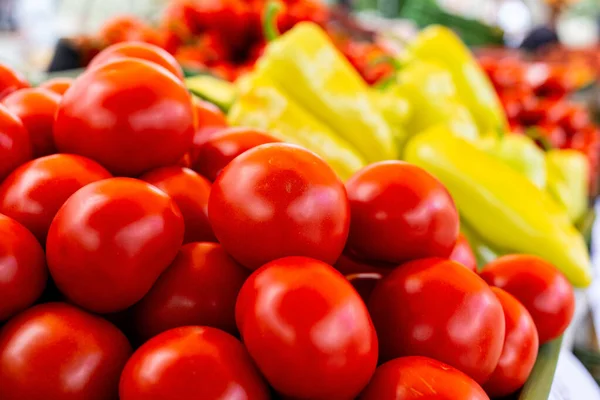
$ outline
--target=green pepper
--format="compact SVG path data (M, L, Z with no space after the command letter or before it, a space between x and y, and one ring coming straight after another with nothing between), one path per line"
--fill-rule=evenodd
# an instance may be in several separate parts
M588 191L589 169L587 160L585 155L576 150L567 149L563 150L551 150L546 153L546 157L548 176L548 183L547 190L550 194L565 210L573 222L578 221L585 213L588 208Z
M574 286L585 287L591 283L592 276L589 255L583 237L572 224L567 214L546 192L539 189L522 175L507 165L477 148L474 144L450 134L445 127L431 129L412 138L405 149L405 160L428 170L445 185L454 199L461 215L478 236L495 248L511 252L537 255L552 263L563 272Z
M438 63L452 74L453 80L457 90L457 94L461 101L469 110L476 121L480 131L485 134L500 131L506 131L508 124L504 110L490 81L469 50L456 34L449 29L438 25L432 25L421 32L409 46L407 61L410 63L424 60Z

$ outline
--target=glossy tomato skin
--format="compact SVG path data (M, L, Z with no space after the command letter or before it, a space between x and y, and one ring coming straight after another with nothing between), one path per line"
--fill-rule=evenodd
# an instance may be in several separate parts
M28 132L32 143L34 158L40 157L56 153L56 148L54 144L53 132L54 118L61 96L49 90L41 88L28 88L14 92L3 99L2 103L21 120Z
M196 147L197 156L196 161L192 167L197 172L213 182L222 170L237 156L250 149L263 144L269 143L280 142L265 132L254 129L239 127L224 129L214 134L198 147Z
M61 153L77 154L88 157L100 163L116 175L136 176L153 169L176 164L193 143L193 113L190 95L182 83L169 72L147 61L136 59L119 59L87 71L76 79L64 95L57 112L54 130L55 144Z
M477 272L477 261L472 249L468 241L465 236L460 232L455 246L452 252L448 258L453 261L457 262L466 267L473 272Z
M174 75L177 79L182 80L184 79L183 71L173 56L163 49L157 46L148 43L138 42L123 42L109 46L94 57L88 65L88 68L94 68L118 59L127 58L142 59L156 64L162 67Z
M84 157L65 154L55 154L30 161L18 168L4 180L0 187L0 212L13 218L21 223L34 234L40 243L45 244L47 235L51 222L60 208L71 195L84 186L90 183L111 177L110 173L97 163Z
M4 98L11 93L17 90L30 87L30 84L26 80L20 73L6 65L0 62L0 99Z
M63 303L49 303L33 307L12 319L0 332L0 397L4 400L103 400L117 399L119 376L131 352L131 348L125 336L115 327L104 319L87 313L73 306Z
M130 178L112 178L90 184L79 190L66 201L51 224L46 245L48 267L58 287L71 301L94 312L107 313L120 311L139 301L150 289L156 280L174 259L183 241L184 225L182 215L173 200L157 188L145 182Z
M218 329L207 327L190 326L172 329L151 339L136 351L127 364L121 377L120 386L120 400L207 400L230 399L267 400L269 396L268 390L244 347L236 338Z
M215 327L232 334L238 333L235 323L235 304L237 296L243 284L249 275L249 271L236 262L216 243L190 243L182 247L174 261L159 278L150 291L133 309L134 320L142 338L147 339L172 328L191 325L197 325Z
M41 295L46 285L48 276L44 251L33 235L24 227L14 220L0 213L0 270L3 277L0 281L0 322L6 320L17 313L24 310L33 304Z
M377 337L364 302L346 279L330 266L320 261L304 257L287 257L267 264L252 274L244 284L238 296L236 307L236 322L244 343L259 369L274 389L280 393L292 398L313 399L353 399L368 382L375 369L377 361Z
M388 399L401 400L489 400L489 398L480 386L468 376L456 369L444 363L425 357L412 356L399 358L389 361L378 367L370 383L360 396L358 400L384 400Z
M385 361L404 356L421 356L430 357L448 364L462 371L479 383L484 382L493 373L501 354L505 332L504 314L500 303L486 283L475 274L457 263L447 260L431 258L407 263L398 267L377 285L370 297L369 310L378 334L380 349L380 360Z
M506 396L515 392L525 384L533 368L538 354L538 337L535 325L531 316L522 304L510 294L501 289L494 287L492 290L502 305L505 317L506 333L502 353L498 365L489 379L483 386L488 395L494 398Z
M209 201L209 218L216 236L227 252L243 265L253 270L270 261L287 256L307 256L333 264L341 255L347 236L350 219L348 201L344 186L333 170L320 158L310 151L288 144L273 143L259 146L247 151L236 158L226 167L213 184Z
M166 167L155 170L143 175L140 179L145 181L159 188L171 197L175 202L179 208L184 218L185 230L184 243L211 241L209 242L217 242L208 218L208 203L211 187L210 182L190 169L175 166L173 167Z
M352 217L347 247L362 259L396 263L427 257L448 257L455 245L459 231L459 216L453 201L445 187L429 173L419 167L400 161L386 161L370 165L358 172L346 182Z
M536 325L540 345L560 336L571 322L575 308L575 299L573 289L566 277L551 264L541 258L530 255L509 255L501 257L486 265L480 275L488 284L501 288L512 295L527 309Z
M18 117L17 117L4 106L0 104L0 182L15 169L32 158L32 145L31 140L27 131Z
M58 77L46 81L40 84L39 87L52 91L62 96L66 92L73 82L73 78L63 77Z

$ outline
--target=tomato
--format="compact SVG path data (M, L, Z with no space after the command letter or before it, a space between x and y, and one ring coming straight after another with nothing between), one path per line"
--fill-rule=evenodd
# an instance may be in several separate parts
M150 172L142 176L141 179L159 188L171 197L175 202L179 208L183 216L185 225L185 230L184 243L199 242L206 241L217 242L208 219L208 201L211 188L211 184L207 180L190 169L178 167L165 167Z
M448 364L465 373L479 383L485 382L495 369L501 354L505 333L505 324L502 306L486 283L474 273L453 261L431 258L407 263L397 268L380 282L371 295L369 307L378 335L380 347L380 359L386 361L397 357L414 355L430 357Z
M182 69L173 56L163 49L157 46L151 44L140 42L123 42L109 46L94 57L87 68L94 68L118 59L129 58L141 59L151 62L160 66L171 72L174 76L180 80L184 80L184 75Z
M4 98L1 102L21 120L28 132L32 143L34 158L56 153L53 136L54 117L60 101L61 96L51 91L41 88L30 88L16 91Z
M172 329L151 339L136 351L126 365L120 380L120 400L206 400L233 399L266 400L270 398L268 390L244 347L236 338L215 328L192 326Z
M137 175L158 167L174 165L191 146L193 137L193 113L190 95L182 83L170 73L150 62L136 59L120 59L87 71L76 79L69 90L65 93L57 111L54 132L55 143L60 152L83 155L99 162L116 175Z
M15 169L22 164L31 159L32 155L32 144L28 133L19 118L12 113L4 106L0 104L0 182Z
M560 336L570 324L574 313L575 301L573 289L564 275L551 264L541 258L531 255L510 255L501 257L486 265L480 275L488 284L501 288L519 300L531 315L536 326L540 344L545 343Z
M372 164L358 172L345 183L351 208L351 222L347 248L355 253L358 258L393 263L399 263L409 260L428 257L448 257L455 246L459 231L459 217L454 203L447 190L437 179L421 168L401 161L388 161Z
M323 262L305 257L287 257L267 264L252 274L244 284L238 296L236 307L236 322L246 347L260 370L274 389L283 394L294 398L327 399L353 399L368 382L375 369L377 361L377 337L365 304L349 282L338 272Z
M40 243L45 244L49 227L59 209L71 195L84 186L90 183L111 177L110 173L97 163L89 159L80 156L63 154L57 154L36 159L24 164L7 177L0 186L0 212L20 222L36 236Z
M458 239L454 248L452 252L448 258L453 261L455 261L465 266L473 272L477 272L477 261L472 249L468 241L465 236L461 233L459 233Z
M446 400L489 400L489 398L480 386L469 377L458 370L444 363L425 357L412 356L399 358L389 361L378 367L370 383L360 396L358 400L382 400L386 399L407 400L417 399Z
M72 78L64 77L56 77L58 78L53 78L46 81L40 84L39 87L52 91L62 96L72 84L73 80Z
M24 227L14 220L0 213L0 321L4 321L19 312L24 310L33 304L41 295L46 285L48 275L46 266L45 255L42 248L33 235Z
M194 124L195 130L192 147L186 158L189 158L188 165L190 167L198 160L198 148L215 133L228 126L226 115L215 105L209 102L202 100L195 96L193 96L194 118Z
M489 379L483 386L487 393L494 398L506 396L515 392L524 385L532 370L538 354L538 337L534 322L531 316L522 304L510 294L501 289L493 287L492 290L500 302L504 311L506 330L505 340L501 356L498 365Z
M265 132L255 129L239 127L224 129L213 135L200 145L195 147L196 163L191 167L197 172L213 182L222 170L225 167L235 158L246 151L257 146L268 143L280 142Z
M24 77L20 73L6 65L7 64L0 63L0 99L4 98L11 93L17 90L30 87L30 85Z
M237 295L249 274L248 270L237 263L217 243L191 243L182 247L172 264L160 277L150 291L133 309L134 321L142 337L147 339L172 328L190 325L200 325L218 328L233 334L237 333L234 314Z
M150 184L131 178L112 178L87 185L71 196L59 211L51 224L47 241L47 260L51 274L58 287L71 301L94 312L106 313L120 311L139 301L150 289L159 276L174 259L183 241L184 227L183 218L175 203L166 194Z
M100 400L115 399L118 393L119 376L131 352L131 348L125 336L115 327L104 319L87 313L65 303L50 303L36 306L13 318L0 333L0 397L4 400Z
M227 252L243 265L253 270L270 261L287 256L307 256L333 264L341 255L347 236L350 216L347 197L343 184L328 164L310 151L293 145L275 143L258 146L238 156L226 167L213 184L209 200L209 218L216 236Z

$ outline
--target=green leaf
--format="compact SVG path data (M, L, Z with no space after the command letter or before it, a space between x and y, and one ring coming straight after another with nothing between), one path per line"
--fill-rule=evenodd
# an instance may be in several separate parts
M540 348L536 362L528 380L524 386L518 399L521 400L547 400L549 396L554 378L560 352L562 341L561 337L551 342L544 344Z

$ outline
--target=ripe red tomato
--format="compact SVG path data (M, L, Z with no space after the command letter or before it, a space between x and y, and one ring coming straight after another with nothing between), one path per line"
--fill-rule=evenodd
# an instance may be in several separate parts
M354 398L368 382L374 371L377 361L377 337L365 304L349 282L330 266L320 261L304 257L287 257L267 264L252 274L244 284L238 296L236 307L236 321L245 345L260 370L274 389L282 394L295 398L326 399L330 400Z
M233 399L266 400L270 398L268 390L266 386L244 347L236 338L215 328L190 326L172 329L151 339L136 351L126 365L121 377L119 394L121 400L206 400Z
M448 257L455 246L459 231L459 217L454 203L447 190L437 179L421 168L401 161L387 161L373 164L358 172L345 183L351 208L351 222L347 248L363 259L395 263L426 257Z
M218 328L232 334L238 333L235 323L235 304L238 293L249 274L248 270L237 263L217 243L191 243L182 247L174 261L160 277L149 292L133 309L135 324L143 339L147 339L172 328L191 325L200 325Z
M0 277L0 321L3 321L31 306L41 295L46 285L48 276L44 251L33 235L24 227L14 220L0 213Z
M226 167L213 184L209 201L209 218L216 236L227 252L240 263L253 270L270 261L287 256L307 256L333 264L341 255L347 236L350 219L348 201L343 184L328 164L309 150L287 144L272 143L259 146L247 151L236 158Z
M29 88L16 91L4 98L2 102L8 109L21 119L22 123L29 133L32 144L34 158L56 153L56 148L54 144L53 132L54 118L61 96L49 90L41 88Z
M46 81L40 84L39 87L47 89L56 93L62 96L72 84L73 80L72 78L64 77L58 77Z
M457 369L438 361L424 357L413 356L394 359L378 367L370 383L360 396L358 400L382 400L387 399L408 400L427 399L444 400L489 400L489 398L480 386L469 377Z
M386 361L397 357L414 355L430 357L448 364L462 371L479 383L485 382L496 368L504 344L505 326L502 306L486 283L475 274L459 264L449 260L430 258L407 263L397 268L380 282L371 295L369 307L378 335L380 346L380 359Z
M24 77L20 73L6 65L7 64L0 63L0 99L4 98L11 93L17 90L30 87L30 85Z
M0 333L0 397L4 400L67 400L104 400L117 398L119 377L124 366L131 352L131 348L125 336L115 327L104 319L87 313L65 303L48 303L31 308L10 320Z
M0 104L0 182L4 180L12 171L22 164L31 159L32 155L32 144L28 133L19 118L12 113L4 106Z
M184 218L185 230L184 243L199 242L217 242L208 218L208 201L211 188L211 184L203 177L188 168L174 167L166 167L155 170L143 175L140 179L145 181L157 187L169 195L175 202L179 208Z
M488 395L494 398L506 396L515 392L524 385L532 370L538 354L538 337L534 322L529 313L521 303L511 295L503 290L495 287L492 290L500 302L504 311L506 330L505 340L501 356L497 366L490 378L483 386Z
M280 141L262 131L249 128L236 127L238 128L232 128L224 129L213 135L200 145L195 147L196 162L191 167L197 172L213 182L222 170L235 158L246 151L257 146L268 143L278 142Z
M563 274L551 264L541 258L530 255L510 255L501 257L486 265L480 275L488 284L501 288L515 297L530 313L537 328L540 345L560 336L571 322L574 313L575 303L573 288Z
M465 266L473 272L477 272L477 261L472 249L468 241L465 236L460 232L455 246L452 252L448 258L453 261L455 261Z
M190 95L182 83L170 73L150 62L137 59L120 59L87 71L75 80L69 90L65 93L57 111L54 132L55 143L60 152L83 155L99 162L115 174L136 176L149 170L164 166L174 165L191 147L193 136L193 113Z
M195 131L191 150L186 154L187 162L186 166L190 167L195 163L198 158L198 148L215 133L228 126L226 115L215 105L209 102L203 100L193 95L194 119L194 123Z
M184 80L184 75L180 66L174 57L165 50L157 46L148 43L138 42L122 42L110 46L105 49L95 56L89 64L88 68L94 68L115 60L126 58L142 59L151 62L160 66L167 70L180 80Z
M66 201L51 224L47 241L47 258L49 269L59 289L73 302L94 312L105 313L120 311L139 301L150 289L159 276L174 259L183 241L184 227L183 218L175 203L166 194L150 184L131 178L112 178L90 184L79 190Z
M89 159L80 156L63 154L56 154L33 160L16 169L12 174L8 176L0 186L0 212L20 222L35 235L40 243L45 244L49 227L59 209L71 195L84 186L90 183L111 177L110 173L97 163Z

